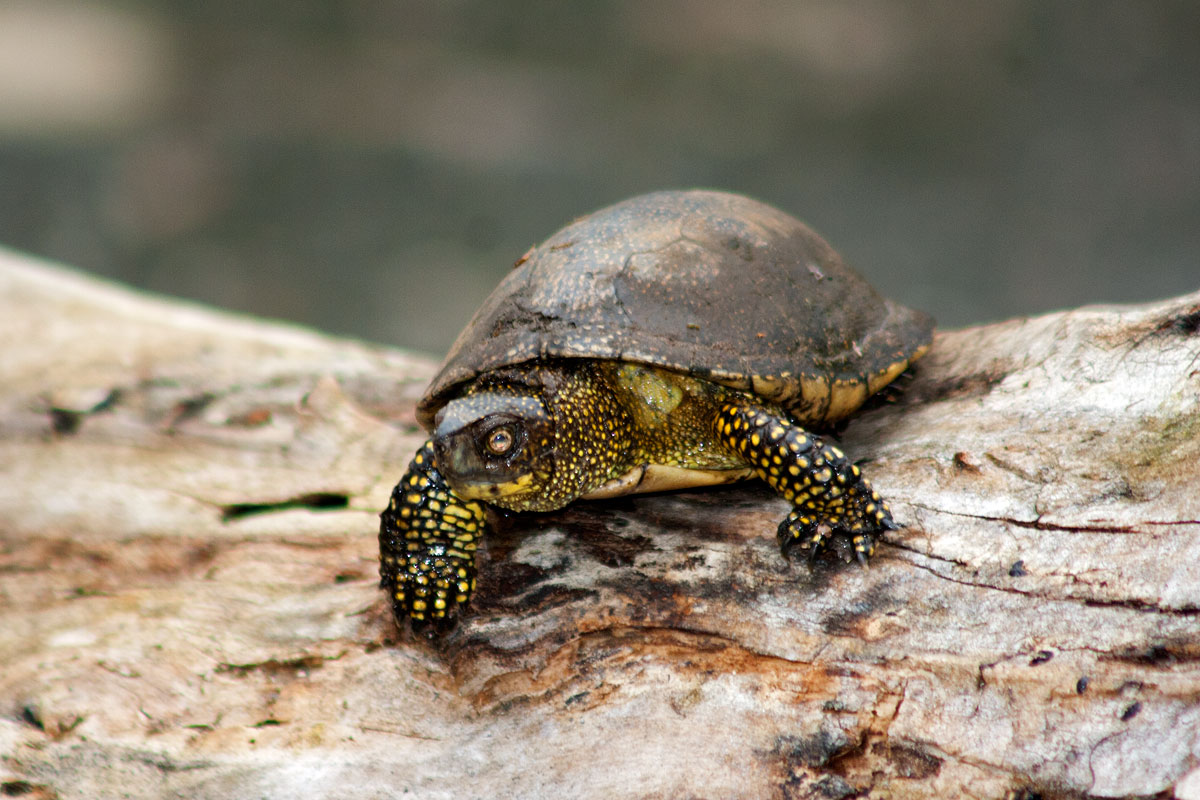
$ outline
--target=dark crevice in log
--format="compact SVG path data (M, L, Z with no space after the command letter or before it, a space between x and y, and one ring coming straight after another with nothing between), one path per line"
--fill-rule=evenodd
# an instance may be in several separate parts
M228 522L254 515L304 508L314 510L345 509L349 503L349 495L345 493L327 492L318 492L301 495L294 498L279 501L254 503L235 503L221 506L222 521Z

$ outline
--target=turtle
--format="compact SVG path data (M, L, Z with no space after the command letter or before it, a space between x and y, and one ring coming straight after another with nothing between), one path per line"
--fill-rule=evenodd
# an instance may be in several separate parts
M881 533L899 528L887 504L856 465L821 431L844 419L928 350L934 320L880 295L814 231L782 210L738 194L703 189L642 194L575 220L519 259L461 332L416 408L417 421L430 433L391 494L379 531L380 577L398 623L435 635L453 628L464 614L475 588L475 552L489 528L488 504L518 512L556 510L574 501L760 479L793 504L776 531L783 557L830 550L866 563Z

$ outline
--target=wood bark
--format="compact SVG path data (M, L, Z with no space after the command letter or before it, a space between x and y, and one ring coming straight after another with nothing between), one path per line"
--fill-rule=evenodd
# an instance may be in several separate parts
M787 505L756 484L573 505L560 513L506 518L482 555L474 612L455 633L431 643L396 629L377 585L377 514L420 440L412 408L436 364L411 354L135 293L7 252L0 256L0 795L56 798L887 797L1200 797L1200 293L1149 305L1087 308L938 334L933 349L902 387L855 418L840 436L907 527L886 536L868 570L834 561L789 564L779 557L773 532Z

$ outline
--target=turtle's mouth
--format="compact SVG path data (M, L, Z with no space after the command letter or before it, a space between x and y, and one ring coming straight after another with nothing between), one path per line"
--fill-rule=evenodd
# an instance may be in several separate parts
M462 482L450 481L456 494L463 498L496 502L504 498L527 492L534 483L534 474L530 472L519 475L511 480L500 482L487 481L475 482Z

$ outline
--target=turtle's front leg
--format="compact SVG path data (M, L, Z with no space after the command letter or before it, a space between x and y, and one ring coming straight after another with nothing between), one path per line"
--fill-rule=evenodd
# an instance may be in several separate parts
M758 476L795 506L778 528L778 538L783 555L787 558L796 547L812 557L836 535L848 536L859 561L863 563L873 553L876 539L882 531L897 529L887 505L856 466L836 447L809 433L788 419L746 402L725 402L715 420L716 435L726 448L742 457Z
M434 633L451 629L469 601L475 586L475 553L478 541L487 531L486 515L480 503L462 499L453 493L435 466L432 442L426 442L414 456L408 471L394 489L388 507L382 512L379 537L381 587L387 590L395 617L402 627L408 619L415 631L431 627Z

